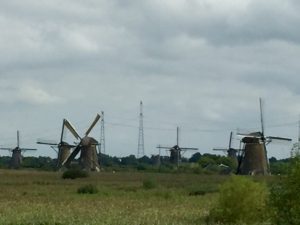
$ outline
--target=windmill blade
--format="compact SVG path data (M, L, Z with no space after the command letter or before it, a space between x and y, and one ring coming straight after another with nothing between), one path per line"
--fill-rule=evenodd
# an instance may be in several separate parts
M214 148L213 151L225 151L223 152L228 151L228 149L218 148Z
M12 149L13 148L9 148L1 147L0 150L6 150L11 151Z
M174 147L167 147L161 146L157 146L157 148L162 149L170 149Z
M68 166L71 162L76 157L79 152L81 148L81 145L80 144L76 146L76 147L70 155L62 164L62 166L66 165Z
M72 124L66 119L64 119L64 124L68 129L74 136L76 139L81 139L81 138Z
M179 144L179 128L177 125L176 134L176 141L178 147Z
M20 148L21 151L37 151L37 149L27 148Z
M293 139L280 137L269 136L265 138L269 139L267 140L273 141L273 140L285 142L291 142L292 140Z
M182 148L180 147L181 150L198 150L198 148L190 148L184 147Z
M99 120L100 119L100 115L98 114L97 113L96 117L91 125L87 131L86 130L85 136L88 136L91 131L96 124Z
M55 146L59 144L60 143L58 143L55 141L51 140L47 140L37 139L37 142L35 143L39 144L50 145Z
M74 144L74 145L63 142L64 143L62 143L58 146L62 147L60 146L64 146L68 147L73 148L77 147L78 143Z
M231 149L232 144L233 132L231 130L229 141L229 145L228 149Z
M17 130L17 145L18 149L20 145L20 137L19 130Z
M63 142L65 133L65 119L63 119L62 128L60 142L61 144Z
M58 152L58 151L56 147L52 146L50 146L57 154Z
M263 103L262 98L259 98L260 108L260 113L261 127L262 136L264 136L265 131L264 130L264 116L263 107Z

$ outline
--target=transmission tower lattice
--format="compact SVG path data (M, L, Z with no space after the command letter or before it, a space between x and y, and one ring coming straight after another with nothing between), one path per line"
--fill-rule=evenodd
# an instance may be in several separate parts
M144 156L145 155L144 148L144 137L143 120L143 103L141 100L140 104L140 108L139 121L139 131L138 146L138 150L137 157L140 158Z
M100 140L100 144L99 149L100 147L100 153L106 154L105 153L105 133L104 118L104 111L102 111L101 114L101 125Z
M300 155L300 117L299 115L298 130L298 142L294 143L291 150L291 156L292 158L299 157Z

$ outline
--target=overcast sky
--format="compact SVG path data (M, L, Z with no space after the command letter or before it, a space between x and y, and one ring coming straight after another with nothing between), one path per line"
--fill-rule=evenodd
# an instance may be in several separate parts
M186 147L198 147L201 153L212 153L212 148L227 146L230 131L242 130L255 131L259 130L259 96L264 99L265 122L267 135L290 137L297 141L300 109L300 62L300 26L299 1L293 0L278 1L241 0L108 0L12 0L0 2L0 53L0 146L13 146L16 141L16 129L21 131L21 147L35 147L39 149L35 155L48 155L55 158L55 152L49 148L35 144L37 138L59 140L62 118L68 118L78 130L79 134L83 134L97 113L103 110L105 114L106 154L121 156L137 154L139 101L144 101L145 150L147 155L157 154L156 145L174 145L176 140L176 125L181 127L180 144ZM269 155L281 158L289 156L290 145L280 145L271 144L267 147ZM99 140L100 129L99 124L91 134ZM240 141L235 140L235 147ZM8 154L2 151L0 155Z

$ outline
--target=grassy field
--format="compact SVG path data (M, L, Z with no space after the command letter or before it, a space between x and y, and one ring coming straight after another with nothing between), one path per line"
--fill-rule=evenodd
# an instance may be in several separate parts
M205 217L217 196L218 186L226 180L228 176L186 174L132 173L127 172L111 173L105 172L92 174L87 178L72 180L64 180L61 173L49 172L0 170L0 224L84 224L88 225L93 224L140 224L205 224ZM78 194L77 189L90 183L98 188L98 194ZM147 183L151 184L148 188Z

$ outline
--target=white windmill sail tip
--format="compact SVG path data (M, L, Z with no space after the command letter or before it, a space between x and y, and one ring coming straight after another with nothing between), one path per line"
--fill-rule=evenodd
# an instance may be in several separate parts
M81 139L81 138L73 125L66 119L64 119L64 124L68 129L74 136L76 139Z
M87 137L91 131L97 123L101 117L99 114L97 114L93 122L88 129L85 134Z

